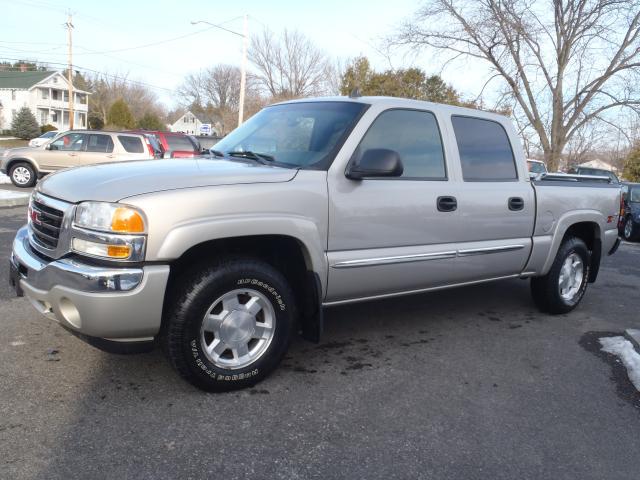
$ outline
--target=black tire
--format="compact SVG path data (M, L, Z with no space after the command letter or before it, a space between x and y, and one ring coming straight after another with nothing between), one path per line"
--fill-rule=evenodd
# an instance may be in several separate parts
M623 228L623 238L627 241L634 241L638 240L639 234L640 232L633 219L632 216L627 216L624 223ZM627 228L627 225L630 225L629 231Z
M591 255L586 245L581 239L574 237L569 237L563 241L559 249L553 264L547 275L540 277L535 277L531 279L531 290L534 301L540 310L547 313L554 314L561 314L569 312L575 308L581 301L587 289L590 266ZM583 267L582 281L576 294L570 299L563 298L560 291L560 276L563 265L566 259L574 253L582 259Z
M297 315L293 292L282 274L264 261L248 258L234 258L219 261L205 267L189 271L175 282L178 287L168 305L161 336L161 344L172 365L183 378L202 390L214 392L228 391L252 386L266 377L275 369L288 349L295 326ZM228 293L243 288L252 289L264 295L273 308L275 320L275 330L264 353L251 364L238 369L224 368L215 364L207 355L201 343L201 329L205 316L215 300Z
M22 188L26 188L33 187L37 180L37 175L35 170L31 164L27 162L17 162L12 164L9 170L9 176L13 184L17 187ZM25 182L21 182L16 179L18 173L21 173L25 171L28 176L28 180Z

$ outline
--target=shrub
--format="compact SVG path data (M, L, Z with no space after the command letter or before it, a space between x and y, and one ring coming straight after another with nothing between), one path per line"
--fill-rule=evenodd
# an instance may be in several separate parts
M57 127L54 126L50 124L46 124L40 127L40 129L41 133L43 134L48 132L57 130Z
M113 103L109 110L108 114L107 123L121 128L130 129L135 127L135 120L126 102L121 98Z

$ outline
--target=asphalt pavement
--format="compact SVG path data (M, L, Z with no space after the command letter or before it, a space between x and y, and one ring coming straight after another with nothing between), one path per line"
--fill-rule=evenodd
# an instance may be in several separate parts
M624 244L616 255L606 259L597 283L590 286L582 305L571 314L554 317L538 313L530 298L528 281L512 280L447 291L327 309L324 340L317 345L296 339L282 366L270 378L249 390L224 394L204 394L178 378L158 351L134 356L113 356L88 346L36 312L24 298L15 298L7 282L7 258L15 230L24 222L26 208L0 209L0 278L0 479L134 478L299 479L315 478L392 479L636 479L640 470L640 398L614 358L599 352L596 338L640 326L640 244Z

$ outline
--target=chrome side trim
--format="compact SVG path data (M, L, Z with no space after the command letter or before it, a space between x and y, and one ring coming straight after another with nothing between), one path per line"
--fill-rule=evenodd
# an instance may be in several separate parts
M390 293L350 299L340 300L322 303L322 307L328 307L341 305L351 303L355 303L373 300L377 300L382 299L400 296L409 295L441 290L458 287L467 286L507 279L518 278L520 274L515 274L513 275L501 276L492 278L446 285L413 290Z
M489 254L494 253L505 252L519 250L525 248L525 245L520 244L514 245L509 245L493 247L489 247L472 249L466 249L458 250L457 255L460 257Z
M336 269L386 265L408 263L433 260L450 259L460 257L489 254L519 250L525 248L525 245L519 244L471 249L464 249L455 251L451 251L430 253L382 257L343 261L334 264L330 266Z
M340 262L333 264L332 268L340 269L345 268L352 268L368 266L375 266L391 264L396 264L435 260L456 258L456 251L448 251L446 252L440 252L423 254L419 254L395 256L373 258L357 260L352 260Z

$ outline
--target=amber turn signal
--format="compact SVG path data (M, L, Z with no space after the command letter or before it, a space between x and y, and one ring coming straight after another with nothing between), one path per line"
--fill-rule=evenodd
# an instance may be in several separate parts
M111 225L111 230L115 232L130 233L143 233L145 229L143 217L139 213L132 209L123 207L118 207L113 213Z

